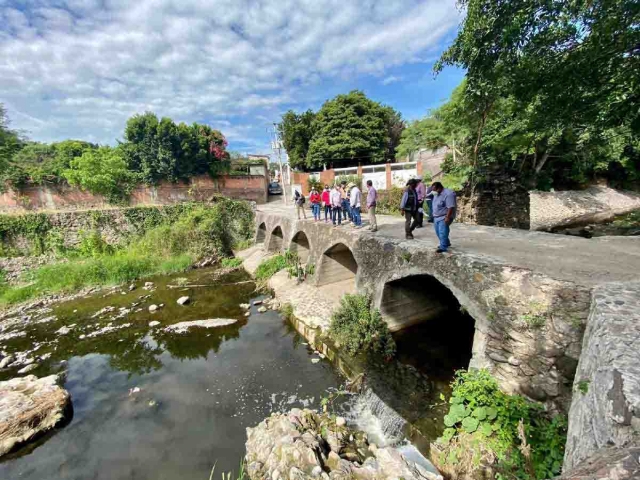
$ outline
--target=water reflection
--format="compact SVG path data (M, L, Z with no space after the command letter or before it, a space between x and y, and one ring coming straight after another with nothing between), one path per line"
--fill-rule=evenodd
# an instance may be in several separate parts
M244 273L218 280L220 287L182 289L165 287L175 279L154 279L157 289L151 293L141 290L96 297L60 306L47 314L58 317L52 322L30 325L26 338L9 340L1 347L21 351L32 348L34 341L42 345L33 355L52 354L34 373L41 375L55 370L63 359L67 361L65 386L71 393L74 406L74 419L67 427L0 464L0 478L42 479L207 479L214 461L221 472L235 469L244 452L245 428L256 425L272 412L307 406L317 408L328 390L343 382L328 362L311 363L312 352L275 311L260 314L252 307L252 316L247 319L238 304L252 300L253 284L221 285L248 280ZM160 329L162 325L208 318L239 318L237 324L217 329L194 329L185 334L170 334ZM136 307L144 309L115 320L111 318L121 306L131 306L142 295L151 294L150 299ZM188 278L190 284L213 283L214 272L191 272ZM87 336L111 323L115 326L131 325L93 338ZM115 306L116 310L101 318L90 317L105 306ZM192 303L186 307L177 306L176 299L184 295L192 296ZM152 303L165 305L158 313L150 314L147 307ZM61 336L54 333L61 327L75 325L69 333ZM149 327L149 321L160 321L161 326Z

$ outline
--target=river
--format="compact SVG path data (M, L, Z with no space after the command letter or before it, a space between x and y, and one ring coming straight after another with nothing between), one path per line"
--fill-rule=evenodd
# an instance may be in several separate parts
M32 374L41 376L63 369L67 371L64 387L72 394L74 414L71 422L35 444L8 457L0 465L0 479L207 479L215 461L217 472L236 470L244 453L245 427L256 425L272 412L306 406L319 408L321 398L344 381L327 361L311 362L317 356L276 312L257 313L257 307L251 307L251 316L246 318L240 304L263 299L254 293L255 286L243 271L217 277L215 270L197 270L188 274L148 279L154 283L154 290L147 291L140 288L145 282L138 282L135 291L117 290L106 297L101 293L88 298L61 304L40 317L56 319L30 325L25 336L4 341L0 349L16 352L44 343L35 355L53 354ZM165 333L162 327L176 322L208 318L236 318L241 320L233 326L211 329L192 329L186 334ZM133 311L116 320L107 320L122 308L139 302L140 312ZM110 322L112 326L131 325L121 329L88 338ZM90 318L99 310L109 306L117 308L114 312L95 318ZM191 304L179 306L175 300L184 295L190 296ZM67 335L55 334L61 327L75 324ZM205 287L167 288L179 282ZM166 306L149 314L148 305L162 303ZM149 328L150 321L160 321L160 326ZM3 380L15 372L3 372Z
M320 357L275 310L260 313L254 304L247 318L241 304L264 300L245 271L225 273L215 269L202 269L183 274L146 279L133 285L98 292L88 297L42 309L25 325L18 323L0 337L0 350L37 359L38 367L30 373L40 376L65 371L64 387L71 393L74 412L70 423L0 461L0 479L207 479L215 462L217 472L236 470L245 452L246 428L256 425L272 413L297 407L320 408L321 399L337 391L346 380L329 361ZM439 365L438 358L449 357L459 338L449 332L433 337L440 327L418 326L396 336L399 361L383 362L360 359L352 362L364 365L370 388L361 396L347 396L336 408L380 445L390 441L404 442L407 436L423 453L440 433L445 406L439 399L441 392L446 394L453 370L464 365L468 358ZM181 335L164 329L173 323L214 318L238 319L234 325L208 329L195 328ZM0 381L15 376L18 367L0 372ZM190 304L177 305L177 298L190 296ZM164 305L151 314L150 305ZM145 282L154 284L145 290Z

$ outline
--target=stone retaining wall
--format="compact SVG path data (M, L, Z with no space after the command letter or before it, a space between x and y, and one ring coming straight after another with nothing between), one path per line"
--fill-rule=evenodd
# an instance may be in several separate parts
M574 394L569 417L569 429L565 457L564 470L568 471L577 467L600 450L609 447L640 448L640 282L608 284L595 289L593 293L591 310L588 320L580 360L574 382Z
M530 202L530 230L551 231L558 227L578 226L605 221L617 216L640 208L640 194L634 192L620 191L602 186L596 186L580 191L545 192L535 191L529 192Z

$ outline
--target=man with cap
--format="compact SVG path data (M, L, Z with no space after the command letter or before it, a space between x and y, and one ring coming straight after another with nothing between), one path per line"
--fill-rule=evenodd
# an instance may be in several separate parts
M412 233L418 223L418 199L416 190L415 190L417 183L415 179L410 179L408 182L401 201L400 208L405 217L405 231L406 239L412 239L414 238Z
M361 204L362 196L360 190L355 183L350 183L347 187L348 190L350 190L350 206L353 224L355 228L360 228L362 224L361 215Z

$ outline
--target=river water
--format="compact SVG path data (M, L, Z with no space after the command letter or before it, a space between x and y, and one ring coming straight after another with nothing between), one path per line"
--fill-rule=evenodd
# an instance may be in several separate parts
M245 451L246 427L255 426L272 412L307 406L319 408L321 398L343 381L327 361L311 362L318 357L276 312L258 313L254 306L248 319L239 304L262 299L254 293L255 286L242 271L219 277L214 270L198 270L185 275L181 283L210 286L186 288L167 288L178 282L176 277L152 278L156 288L151 291L143 291L141 281L132 292L118 290L105 297L101 294L77 301L64 303L39 317L56 319L26 327L27 336L3 341L0 349L16 352L30 348L35 344L44 344L34 355L52 354L33 374L41 376L63 369L67 371L65 387L72 395L74 414L71 422L31 447L17 452L0 463L0 479L207 479L215 461L217 472L236 470ZM160 327L177 322L210 318L240 318L237 324L223 328L190 330L186 335L164 332ZM122 308L138 302L137 309L117 320L108 320ZM111 322L113 326L130 325L121 329L88 338ZM109 306L116 307L116 311L91 319L98 310ZM188 306L177 305L176 299L188 294L192 301ZM156 313L150 314L147 307L151 304L166 304ZM67 335L55 334L61 327L75 324ZM160 321L161 325L153 328L148 327L149 321ZM3 372L4 379L16 372Z
M321 359L276 311L259 313L254 305L248 318L240 304L262 300L249 276L243 271L225 273L215 269L202 269L183 274L146 279L154 284L147 290L141 280L131 292L126 286L41 310L25 324L18 323L0 336L0 350L37 359L39 367L30 373L39 376L66 371L64 386L72 395L74 413L70 423L0 461L0 479L207 479L216 461L216 472L236 470L245 453L246 427L253 427L272 413L298 407L320 408L320 400L340 388L345 380L326 359ZM415 327L395 335L398 346L398 362L356 359L366 373L369 388L360 396L345 395L336 408L354 424L366 431L377 444L406 443L406 436L424 453L442 430L442 419L447 407L439 399L441 393L448 394L453 370L466 366L468 357L451 355L460 345L458 322L445 321ZM226 317L239 320L233 325L209 329L195 328L181 335L163 329L179 322ZM0 381L14 376L19 367L0 372ZM192 301L186 306L177 305L177 298L187 295ZM151 304L164 306L154 313L148 312Z

